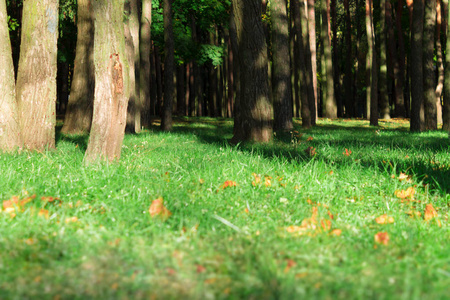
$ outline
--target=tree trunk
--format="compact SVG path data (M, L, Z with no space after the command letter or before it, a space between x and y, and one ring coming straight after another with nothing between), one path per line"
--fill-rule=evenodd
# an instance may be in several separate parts
M139 92L140 102L143 108L142 121L145 125L150 125L151 98L151 94L150 90L151 86L151 60L150 62L151 54L151 24L152 4L152 0L142 0L141 24L140 28L139 51L140 64L139 81Z
M443 130L450 132L450 42L449 38L450 34L450 16L449 11L448 0L444 0L445 6L447 11L445 20L447 29L447 41L446 45L445 68L445 79L444 89L443 122Z
M234 64L235 60L234 59L234 55L231 44L231 38L229 30L228 33L228 38L225 40L227 41L228 55L227 60L228 58L227 79L227 117L232 119L233 115L233 109L234 87L234 68L235 68Z
M93 57L94 49L94 22L92 12L92 0L78 0L77 23L77 40L73 76L71 83L70 95L63 125L61 132L68 134L79 134L89 132L91 127L93 110L93 105L95 82Z
M68 62L60 62L59 64L58 62L57 79L57 113L60 114L64 114L66 110L69 97L69 88L68 83L69 85L70 66Z
M238 39L239 55L241 94L241 102L239 106L241 117L238 121L235 134L232 140L233 143L244 141L267 142L271 140L273 131L271 122L273 113L269 97L268 66L267 48L261 16L261 2L258 0L233 0L233 7Z
M94 112L91 132L85 156L85 163L91 163L98 160L107 160L111 162L120 158L126 120L127 107L130 90L128 79L128 62L126 58L123 17L124 5L124 0L109 1L107 0L97 0L92 3L95 18L94 53L95 76Z
M230 39L230 46L232 50L233 56L233 79L234 101L233 114L234 120L233 135L237 135L237 134L240 129L241 122L240 119L240 106L241 88L240 71L239 58L239 54L238 35L235 20L234 9L234 5L232 1L232 7L230 15L229 27Z
M343 107L341 93L340 75L341 71L340 72L339 54L338 37L337 14L337 0L331 0L330 6L331 18L332 43L332 55L333 73L334 91L336 100L337 108L337 114L338 118L343 116Z
M422 50L423 46L423 40L424 28L423 24L424 12L424 0L415 0L413 4L413 17L411 33L411 56L413 58L411 62L411 112L410 131L419 131L423 130L423 122L421 119L421 108L423 101L424 90L423 73L423 61L422 63L423 54Z
M396 117L406 117L404 93L405 66L405 53L404 42L402 24L403 0L398 0L397 4L396 15L397 38L398 44L398 67L396 75L396 84L395 113Z
M386 43L387 39L386 28L386 2L391 0L380 0L380 8L381 12L380 17L380 51L379 82L380 109L381 119L390 119L390 113L389 100L387 88L388 84L387 77L387 66Z
M156 92L155 115L160 115L162 110L163 94L163 83L161 61L161 57L159 47L155 46L154 49L155 71L155 80Z
M444 66L442 45L441 36L442 16L442 12L443 8L442 5L441 0L437 0L436 3L437 4L436 9L436 48L437 66L438 76L437 85L435 90L436 98L436 103L437 121L438 125L443 123L442 112L442 106L441 101L443 92L444 78Z
M15 85L14 70L10 40L7 22L7 16L6 3L4 0L0 0L0 96L0 151L10 151L21 147L21 140L18 116L18 109L15 94Z
M272 30L273 76L273 94L274 116L274 130L279 131L288 131L293 129L292 116L293 109L291 100L292 96L290 65L289 42L289 26L286 3L285 0L274 0L271 4Z
M135 48L130 28L130 18L126 17L124 19L124 27L125 49L128 66L129 66L128 71L129 86L130 90L127 108L127 118L126 125L125 129L127 133L136 133L136 125L137 105L139 101L137 101L136 85L135 66ZM127 0L125 2L125 13L130 15L129 1Z
M24 1L21 48L16 88L16 92L19 114L19 123L24 145L27 149L42 151L47 148L55 148L56 102L57 45L58 29L58 0L53 0Z
M172 112L173 108L174 88L174 82L173 78L174 70L174 41L172 19L172 0L164 0L163 5L164 33L165 50L164 69L164 103L162 116L161 121L161 129L164 131L170 131L172 128Z
M373 5L372 0L366 0L366 29L368 42L368 46L367 65L366 70L368 74L367 89L367 102L367 114L370 121L370 125L374 126L378 126L378 114L377 83L378 79L375 46L375 39L373 19Z
M185 81L186 69L184 64L180 64L176 66L177 72L177 78L176 82L177 90L177 114L180 116L186 116L186 92Z
M324 83L323 83L326 87L326 94L324 94L323 105L323 116L327 118L337 118L337 105L334 90L333 70L332 53L330 35L330 0L322 0L322 7L321 11L322 19L322 31L321 29L324 58L325 66Z
M318 118L318 94L317 69L317 55L316 36L316 32L315 9L315 0L307 0L308 17L308 21L309 39L311 56L312 74L313 83L314 91L314 112L312 115L312 125L315 125Z
M352 50L352 31L351 16L350 11L349 0L344 0L345 18L345 37L346 61L344 70L345 70L344 82L345 96L345 117L354 117L354 102L353 89L352 85L353 79L352 68L354 59L352 55L353 51Z
M434 56L434 38L436 30L436 0L427 0L425 3L424 13L423 52L423 69L424 75L423 79L425 119L425 130L437 130L437 119L435 85Z

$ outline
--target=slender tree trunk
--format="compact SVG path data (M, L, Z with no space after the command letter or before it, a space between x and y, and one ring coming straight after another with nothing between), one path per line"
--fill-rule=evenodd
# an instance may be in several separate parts
M406 117L404 93L405 66L405 53L404 42L402 24L403 0L397 0L396 19L397 34L398 48L398 71L396 74L396 92L395 113L396 117Z
M139 55L140 61L139 84L139 92L140 102L143 108L142 119L143 124L148 126L150 124L151 98L151 94L150 90L151 86L151 55L151 24L152 4L152 0L142 0L142 9L140 23Z
M349 0L344 0L345 18L345 37L346 61L344 70L345 70L344 82L345 96L345 117L354 117L354 102L353 89L352 85L353 79L352 68L354 59L352 55L353 51L352 50L353 47L352 42L352 31L351 16L350 11Z
M185 64L180 64L176 66L177 72L177 78L176 82L177 90L177 114L180 116L185 116L186 114L186 104L185 79L186 71Z
M164 104L162 116L161 121L161 129L164 131L170 131L172 128L172 112L173 108L174 88L174 82L173 78L174 70L174 39L173 35L172 14L172 0L164 0L163 6L164 26L165 57L164 62Z
M318 98L319 90L318 92L317 71L317 57L316 36L316 32L315 9L315 0L307 0L308 8L308 19L309 39L311 55L312 72L312 76L314 89L314 103L315 113L312 114L313 119L312 120L312 125L315 125L318 118Z
M233 135L237 135L237 134L240 129L241 122L240 120L241 116L240 111L241 84L240 76L239 53L239 49L238 36L237 29L235 21L234 7L234 3L232 1L232 7L230 15L230 23L229 27L230 39L230 45L232 50L233 56L233 79L234 101L234 106L233 110L234 122Z
M332 46L332 55L333 73L334 91L336 100L337 108L337 116L342 118L343 114L343 106L341 94L340 73L341 73L339 59L339 52L340 48L338 44L338 37L337 14L337 0L331 0L330 7L331 16Z
M367 68L368 77L367 86L367 107L369 108L367 111L368 117L370 120L370 125L374 126L378 126L378 105L377 92L378 94L377 85L378 80L377 71L376 55L375 46L375 39L373 19L373 5L372 0L366 0L366 28L368 43Z
M15 87L14 68L9 34L7 22L7 13L5 0L0 0L0 96L0 153L3 151L10 151L21 147L21 140L18 116L18 109L15 94Z
M423 79L424 95L425 123L425 130L437 130L437 119L435 85L434 56L434 44L435 40L434 38L436 30L436 0L428 0L425 2L424 15L423 49L423 69L424 75Z
M241 74L240 80L241 88L241 102L239 106L241 117L238 119L235 134L231 142L236 143L242 141L267 142L271 140L273 131L271 122L273 115L272 108L269 97L268 65L267 48L261 16L261 2L258 0L233 0L233 9L238 38L239 54L239 62Z
M228 58L227 79L227 117L229 118L233 117L233 109L234 87L234 53L231 46L231 38L229 30L228 32L228 38L226 39L227 43L228 51L228 55L227 60Z
M443 123L442 112L442 106L441 101L443 92L444 78L444 66L442 45L441 36L442 16L442 12L443 8L442 5L441 0L437 0L436 3L437 4L436 9L436 50L438 78L435 92L436 96L436 103L437 121L438 125Z
M449 38L450 34L450 16L449 9L448 0L444 0L445 5L446 9L446 16L445 21L447 33L446 51L445 60L445 70L444 68L445 74L444 94L443 117L443 130L450 132L450 42Z
M106 0L97 0L92 3L95 23L94 48L95 80L94 113L91 132L85 156L85 162L89 164L95 161L102 160L114 161L120 159L122 144L126 122L127 104L129 97L130 90L128 78L128 62L126 58L123 18L124 4L123 0L110 1Z
M155 71L156 89L157 91L156 96L155 115L161 115L162 110L163 96L163 78L161 62L161 57L159 47L155 46L154 48L155 60Z
M91 127L93 111L93 105L95 81L93 57L94 49L94 23L92 11L92 0L78 0L77 21L77 40L73 76L71 83L70 95L63 125L61 132L68 134L77 134L89 132Z
M190 62L189 65L189 111L189 115L191 116L195 116L196 114L195 104L196 100L196 92L195 77L194 62Z
M387 88L388 84L387 75L387 66L386 43L387 39L386 28L386 2L391 0L380 0L380 8L381 12L380 17L380 62L379 70L380 69L379 77L380 107L380 113L382 119L390 119L390 113L389 100Z
M129 133L136 133L136 125L137 105L139 101L137 101L136 85L135 66L135 47L132 36L130 28L130 0L125 0L125 12L128 16L124 18L124 30L125 46L125 50L128 66L128 74L129 86L130 90L127 108L127 117L125 130Z
M57 79L57 113L60 114L64 114L66 110L69 97L69 84L70 66L68 62L60 62L59 64L58 62Z
M273 93L274 115L274 130L279 131L288 131L293 129L292 114L293 109L291 100L292 96L292 91L290 73L289 35L289 25L286 5L285 0L274 0L271 4L272 30L273 73Z
M58 0L53 0L24 1L21 47L16 87L16 92L19 114L19 123L24 145L27 149L42 151L47 148L55 148L56 102L57 45L58 29Z
M334 90L333 70L332 53L330 35L330 0L322 0L322 32L321 30L324 56L325 67L324 82L323 84L326 85L326 93L323 100L323 116L327 118L337 118L337 105Z
M424 0L414 0L413 7L413 17L411 35L411 57L414 58L411 62L411 93L412 97L411 102L411 116L410 131L419 131L423 130L423 122L421 119L421 108L423 101L424 90L423 73L423 64L422 60L423 56L422 47L423 49L423 40L424 28L423 24L424 12Z

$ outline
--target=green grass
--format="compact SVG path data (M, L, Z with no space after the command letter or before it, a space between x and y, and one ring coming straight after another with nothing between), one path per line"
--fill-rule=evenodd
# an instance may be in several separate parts
M450 179L450 142L444 132L407 133L407 124L398 121L382 122L379 128L369 127L366 121L322 120L316 128L305 131L296 123L297 131L277 136L271 145L227 145L227 139L231 138L232 123L226 119L179 119L172 133L160 133L155 126L139 135L126 135L120 162L109 165L84 166L82 161L88 137L57 136L57 150L44 153L0 154L0 202L18 196L37 195L13 218L5 209L0 214L0 299L90 299L315 299L447 299L450 283L449 205ZM313 207L317 207L319 220L329 220L328 210L333 216L330 230L310 229L301 234L289 233L285 228L301 225L303 220L311 218ZM149 205L158 197L163 197L165 206L173 213L166 221L150 218ZM441 227L433 220L425 223L423 216L427 203L436 208ZM414 201L401 201L394 193L411 187L415 189ZM390 238L387 245L376 244L374 235L386 231ZM394 224L377 224L374 219L384 214L394 217ZM47 203L41 200L42 196L59 197L61 201ZM222 184L228 180L236 181L237 186L223 189ZM260 174L262 182L253 187L253 173ZM407 211L419 211L422 217L410 218ZM410 174L411 180L398 180L400 173ZM48 218L37 215L40 209L48 209ZM314 147L317 155L311 156L304 150ZM271 176L271 186L264 186L265 176ZM334 229L342 230L340 237L329 233ZM345 149L352 150L349 156L344 155Z

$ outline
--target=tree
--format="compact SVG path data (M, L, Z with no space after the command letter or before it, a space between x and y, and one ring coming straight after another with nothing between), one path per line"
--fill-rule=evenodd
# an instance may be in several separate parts
M289 33L289 31L286 0L275 0L271 3L272 33L273 70L273 77L272 81L273 85L274 122L274 129L278 131L288 131L293 129L292 116L293 109L291 100L292 96L292 91L290 75Z
M434 44L435 40L434 37L436 29L436 0L428 0L425 2L424 15L423 42L423 74L424 72L423 80L424 98L425 124L425 130L437 130L437 121L436 98L435 89L436 87L435 82L434 59Z
M19 123L25 148L41 151L55 147L56 101L57 44L58 32L58 0L30 0L24 2L20 58L16 86L16 93L19 115Z
M387 40L386 27L386 2L391 0L380 0L380 38L379 37L380 44L380 53L379 76L379 83L380 100L379 98L380 106L381 119L390 119L390 111L388 94L387 87L388 83L387 78L387 65L386 44Z
M312 72L312 76L314 91L314 99L309 99L314 102L314 105L309 106L314 108L312 116L312 125L315 125L318 117L318 93L317 70L317 61L316 32L315 9L315 0L307 0L308 27L309 33L309 38L311 58Z
M448 10L448 0L444 0L445 6L447 10L446 18L445 19L447 23L446 25L447 29L447 36L446 51L447 55L445 57L445 75L444 82L445 80L444 89L444 94L443 117L443 129L450 132L450 54L449 56L450 50L450 42L449 38L450 34L450 20Z
M151 108L150 90L151 80L151 59L150 61L151 53L151 33L152 11L152 0L142 0L142 9L140 23L140 30L139 49L140 53L139 57L140 59L140 63L139 92L140 102L143 107L143 113L142 117L145 124L149 124L149 116Z
M92 127L87 149L85 155L85 161L88 163L98 160L104 160L113 161L120 158L122 144L126 121L127 104L129 97L128 66L125 50L124 27L123 20L124 0L108 1L110 0L97 0L92 3L95 20L94 49L95 79L94 109Z
M373 20L373 5L372 0L366 0L366 28L368 43L368 53L366 62L367 78L367 96L366 94L367 115L370 120L370 124L373 126L378 126L378 105L377 92L378 94L377 85L378 80L377 73L377 67L375 47L375 36Z
M5 0L0 0L0 151L10 151L16 149L21 146L21 139L18 118L18 110L15 95L15 87L14 68L13 64L10 40L7 22L7 17L6 4Z
M350 117L354 116L354 108L353 83L353 77L352 68L354 59L352 55L353 54L352 47L353 49L352 40L352 29L350 9L349 0L344 0L345 18L345 45L346 55L344 72L345 72L344 82L345 98L345 116Z
M240 85L240 89L239 118L235 120L235 131L231 142L236 143L243 141L268 142L272 139L273 128L271 124L272 116L272 108L269 97L268 67L267 48L265 35L261 17L261 1L257 0L232 0L233 6L234 19L236 27L239 51Z
M164 99L162 116L161 121L161 129L164 131L168 131L172 129L172 113L173 109L174 87L174 80L173 76L174 72L174 38L173 34L172 13L172 0L164 0L163 4L164 24L164 36L165 48L164 71Z
M78 0L77 19L77 39L73 78L71 83L70 96L65 116L64 123L61 131L66 134L77 134L89 132L92 124L93 104L95 84L94 63L94 24L91 0Z
M424 83L423 80L423 64L422 59L423 55L422 50L424 29L423 25L424 9L424 0L415 0L413 3L413 12L411 36L411 55L414 59L411 60L411 97L412 95L411 104L411 112L410 131L421 131L423 128L423 123L421 115L421 108L423 104Z

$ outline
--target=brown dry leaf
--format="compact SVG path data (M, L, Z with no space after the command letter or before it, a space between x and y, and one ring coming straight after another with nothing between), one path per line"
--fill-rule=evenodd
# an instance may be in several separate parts
M288 273L291 268L297 265L297 264L294 260L290 259L287 259L287 264L284 270L284 273Z
M164 206L164 201L162 197L153 200L153 201L149 208L149 212L152 218L158 217L162 220L166 220L167 218L171 216L172 213Z
M395 192L395 196L401 199L405 199L407 198L412 199L414 197L415 191L414 187L410 187L406 190L400 190L402 191L396 190Z
M375 234L374 239L377 244L388 245L389 239L389 234L386 232L377 232L379 233Z
M196 268L196 272L200 274L200 273L204 273L206 270L206 268L205 267L201 265L197 265Z
M424 219L427 223L428 222L431 220L436 219L436 221L437 225L440 227L442 226L440 220L437 219L438 218L438 214L432 204L427 204L426 207L424 214Z
M31 195L33 196L26 197L20 200L18 196L14 196L9 200L7 200L3 201L3 207L5 210L12 207L12 208L16 207L21 210L25 204L26 204L32 201L36 196L37 195Z
M392 217L390 217L386 214L384 214L380 216L375 219L376 223L381 224L390 224L394 223L394 218Z

